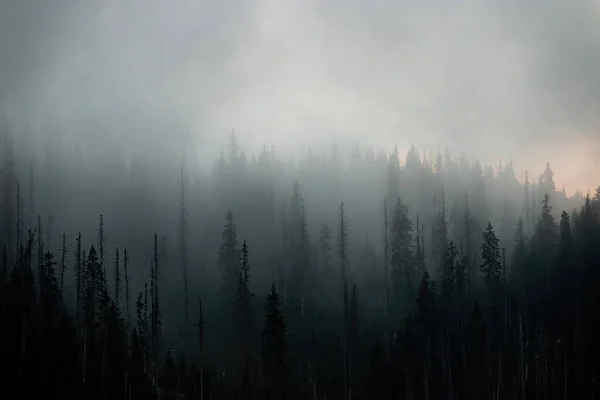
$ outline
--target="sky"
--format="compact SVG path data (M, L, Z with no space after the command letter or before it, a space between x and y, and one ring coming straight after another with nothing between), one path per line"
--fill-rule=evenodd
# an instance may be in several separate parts
M596 187L600 178L600 2L591 0L563 1L471 0L237 0L0 0L0 112L11 124L43 135L55 131L88 139L112 137L133 143L144 141L153 129L161 141L170 141L177 131L192 134L201 153L212 158L225 144L233 128L242 146L256 151L266 142L287 155L336 141L384 147L450 149L494 165L511 158L522 180L526 169L536 176L549 160L558 184L569 192Z

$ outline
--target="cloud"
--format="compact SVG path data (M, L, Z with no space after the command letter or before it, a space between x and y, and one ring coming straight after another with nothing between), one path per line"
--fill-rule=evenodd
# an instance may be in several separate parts
M493 164L512 156L519 169L541 170L546 160L560 160L564 148L583 152L568 162L591 158L600 141L599 123L600 93L600 9L594 1L564 2L556 0L528 2L483 0L427 1L308 0L181 0L174 2L139 0L91 2L59 1L24 0L0 5L0 68L0 104L7 114L30 121L36 127L52 126L81 134L88 121L101 119L107 125L164 118L194 132L204 149L213 151L224 144L228 132L235 127L243 144L257 149L264 141L293 148L335 137L382 146L415 144L423 146L460 148Z

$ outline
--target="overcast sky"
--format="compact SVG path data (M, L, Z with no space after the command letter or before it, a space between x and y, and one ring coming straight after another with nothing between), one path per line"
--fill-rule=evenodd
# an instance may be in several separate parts
M234 127L243 146L257 149L266 141L285 152L330 140L334 135L339 141L405 148L410 146L461 149L493 165L512 157L522 177L526 168L537 174L549 160L556 171L556 182L571 191L600 184L600 2L591 0L494 0L321 0L0 0L0 111L16 126L26 120L31 131L60 131L80 135L100 135L103 131L128 132L129 139L139 140L146 129L122 128L147 124L176 127L193 133L203 151L212 154L225 143L228 134ZM169 140L169 128L165 128L164 140Z

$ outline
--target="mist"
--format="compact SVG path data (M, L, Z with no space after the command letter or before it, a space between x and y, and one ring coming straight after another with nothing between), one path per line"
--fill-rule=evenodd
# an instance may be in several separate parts
M116 136L122 142L140 143L148 134L146 125L164 125L158 139L167 142L178 132L193 135L200 153L214 159L227 140L230 130L237 130L241 145L257 153L264 142L291 156L335 139L346 147L353 147L355 141L378 148L397 146L405 152L412 145L437 151L447 146L492 164L512 158L522 181L525 169L539 174L548 160L556 167L558 184L571 192L593 188L595 175L589 176L582 171L597 169L599 84L596 72L600 66L599 11L593 0L568 5L554 0L540 5L523 5L518 2L464 1L452 5L441 2L349 1L343 7L332 1L179 1L173 5L158 1L107 1L100 3L63 0L51 3L29 0L2 4L0 109L13 125L42 136L51 131L80 138Z
M600 7L592 1L521 4L516 1L429 1L203 0L51 1L22 0L0 3L0 243L3 247L0 269L0 327L6 326L0 345L11 351L4 364L15 373L8 377L34 394L123 397L203 398L205 391L216 398L283 398L398 398L475 398L507 398L581 391L581 398L591 397L597 380L578 369L595 366L596 296L600 275L594 270L600 247ZM47 373L58 360L66 366L63 372ZM520 370L526 363L534 378L526 380ZM295 366L279 376L284 364ZM34 348L25 355L13 349Z

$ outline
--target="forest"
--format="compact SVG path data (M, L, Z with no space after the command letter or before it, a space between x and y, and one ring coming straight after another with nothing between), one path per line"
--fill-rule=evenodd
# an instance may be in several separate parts
M537 174L514 170L511 159L494 166L448 151L377 149L359 144L346 153L333 141L326 149L307 149L286 161L266 144L258 155L245 155L232 131L228 145L207 171L181 143L134 150L99 142L86 145L55 140L41 143L6 126L0 131L0 246L0 362L3 393L29 399L63 398L108 399L415 399L592 399L600 395L600 322L598 289L600 282L600 191L570 196L556 186L550 162Z

